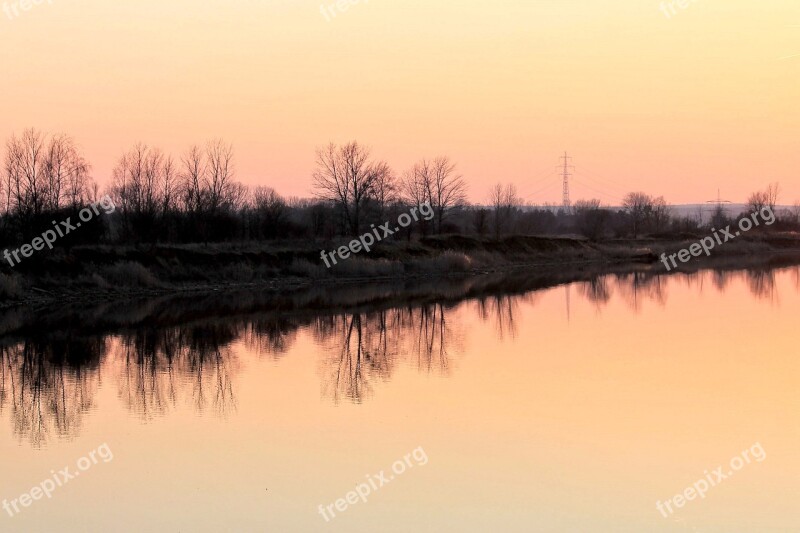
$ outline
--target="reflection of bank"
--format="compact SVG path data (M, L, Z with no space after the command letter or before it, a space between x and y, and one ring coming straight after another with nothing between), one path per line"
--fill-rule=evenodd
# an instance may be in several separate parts
M212 299L207 305L223 317L207 317L205 305L194 300L182 310L169 299L162 309L149 300L140 307L128 305L125 314L79 308L78 314L68 314L58 322L32 317L44 326L36 327L12 312L0 319L0 329L23 339L0 347L0 424L11 423L15 435L40 446L52 438L73 437L79 432L83 416L94 406L102 376L114 376L119 398L127 408L145 420L166 414L179 405L187 404L199 411L210 410L223 417L236 408L235 380L240 368L235 345L239 340L249 352L278 360L291 351L301 332L309 332L323 348L320 362L323 395L334 401L362 402L375 392L376 385L385 386L402 364L422 372L448 376L456 356L463 352L464 335L459 321L462 309L476 309L479 318L494 325L500 339L516 337L518 327L515 319L520 303L534 304L543 292L534 289L554 287L550 279L539 280L527 272L522 278L469 277L450 285L440 280L413 284L410 292L396 292L379 285L333 292L317 288L301 295L280 295L279 305L268 299L258 312L238 313ZM776 299L776 270L761 264L745 269L723 269L671 274L647 270L585 277L580 281L568 278L579 295L594 303L599 313L615 296L637 312L649 301L661 306L667 302L667 279L695 288L698 293L710 289L722 292L732 280L741 279L757 299ZM321 307L335 297L345 299L332 301L339 309L309 311L298 303ZM800 291L800 267L789 266L794 274ZM112 319L132 326L107 325ZM177 315L183 325L168 325ZM77 334L78 324L88 329Z

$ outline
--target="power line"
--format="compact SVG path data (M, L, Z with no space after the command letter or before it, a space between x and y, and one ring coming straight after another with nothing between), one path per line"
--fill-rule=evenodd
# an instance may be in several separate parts
M591 177L587 174L582 171L578 171L576 174L577 177L587 180L592 183L596 185L610 190L616 194L623 196L628 193L627 191L600 181Z
M555 181L538 190L528 195L527 198L529 198L532 196L536 195L549 189L558 184Z
M629 188L620 184L613 180L601 176L595 172L584 168L585 167L579 167L578 171L593 177L594 175L595 181L604 182L603 184L610 187L619 189L625 191Z
M601 191L584 183L579 180L575 179L574 181L580 185L600 195L605 197L605 199L610 200L617 204L621 204L619 197L615 197L603 191Z
M542 179L537 178L532 181L531 180L531 185L537 185L546 181L551 180L555 176L554 171L550 170Z
M577 171L575 165L571 164L573 158L566 152L559 158L560 162L556 169L557 176L553 176L553 170L531 185L537 185L548 182L554 177L560 178L562 189L562 207L565 211L569 211L572 205L571 198L570 183L571 179L576 183L598 195L606 201L610 201L615 205L621 205L621 198L627 194L627 188L612 180L603 177L582 167ZM555 180L529 194L526 199L530 198L552 189L559 182Z
M610 198L623 198L627 193L620 191L615 188L611 188L606 185L591 181L588 183L582 180L590 180L585 174L576 174L574 181L580 184L584 187L591 190L604 195Z

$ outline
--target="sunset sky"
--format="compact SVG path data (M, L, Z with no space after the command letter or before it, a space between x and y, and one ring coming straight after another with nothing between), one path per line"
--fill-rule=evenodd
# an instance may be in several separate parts
M539 203L561 201L554 168L567 149L578 169L572 199L596 197L612 205L631 189L664 196L671 203L700 202L721 195L736 202L773 181L781 182L781 203L800 201L800 55L800 25L800 3L796 0L695 0L668 17L655 0L493 0L363 0L326 21L319 0L48 0L14 16L12 0L0 0L0 60L0 139L29 127L72 134L94 166L94 177L105 186L116 159L136 141L148 142L179 156L190 144L221 136L236 147L237 178L249 185L269 184L285 195L310 196L315 147L355 139L368 145L400 174L419 158L449 155L469 182L471 201L485 201L492 183L513 182L526 200Z

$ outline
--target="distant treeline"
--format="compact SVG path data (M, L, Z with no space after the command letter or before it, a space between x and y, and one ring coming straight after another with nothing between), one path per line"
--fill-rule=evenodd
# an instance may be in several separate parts
M327 239L358 235L407 211L411 206L429 203L436 214L431 221L421 220L399 233L405 239L434 234L453 234L499 236L511 234L563 235L578 234L594 240L659 234L697 232L703 229L702 216L674 217L664 199L637 192L628 194L619 208L604 207L599 200L580 201L570 208L526 205L512 185L495 184L480 206L467 203L467 184L449 157L423 159L399 175L384 161L374 159L363 145L353 142L340 146L331 144L316 151L316 169L310 179L315 195L312 199L285 198L268 186L248 187L236 180L233 147L220 139L191 147L177 158L154 147L138 144L119 157L107 188L102 192L91 175L91 166L73 139L66 135L50 135L31 129L6 141L0 185L0 244L5 245L26 241L67 217L77 218L78 211L108 193L117 207L111 216L98 217L58 243L62 245L103 242L125 244L154 243L227 242L284 239ZM776 205L779 189L776 183L748 198L748 210ZM779 214L779 223L772 228L797 228L800 208ZM710 223L723 228L729 215L719 206Z

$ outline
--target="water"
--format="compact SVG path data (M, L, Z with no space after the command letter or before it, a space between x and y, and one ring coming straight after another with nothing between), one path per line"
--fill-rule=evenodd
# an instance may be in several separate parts
M64 484L13 512L0 510L1 531L273 531L277 532L538 531L696 531L701 532L800 531L800 425L800 366L793 340L800 306L800 268L781 268L658 276L643 272L600 276L581 272L565 284L525 276L408 284L402 287L364 286L212 299L183 298L54 310L6 314L1 323L7 334L0 374L0 498L10 501L53 478ZM726 478L671 513L656 508L721 467ZM730 461L747 449L749 460L733 472ZM346 495L357 487L366 495L349 504ZM81 474L65 481L60 470Z

